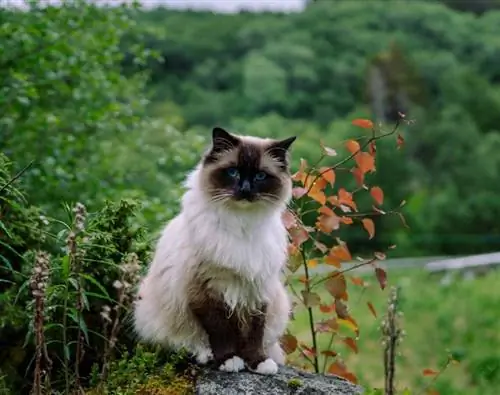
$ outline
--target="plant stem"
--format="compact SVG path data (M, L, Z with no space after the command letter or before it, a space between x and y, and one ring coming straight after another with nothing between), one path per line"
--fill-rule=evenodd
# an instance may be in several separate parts
M314 318L312 309L311 305L307 307L308 312L310 329L311 333L312 340L314 352L314 364L315 372L319 374L319 364L317 352L318 351L317 344L317 340L316 333L314 325ZM305 285L307 294L310 294L309 273L305 252L302 250L301 252L302 256L305 273L306 281Z
M68 361L69 356L66 350L68 346L67 333L67 318L68 310L69 288L69 284L68 277L66 281L64 293L63 314L62 321L62 336L64 364L63 363L64 368L65 386L66 394L70 394L70 388L69 367L69 359Z
M2 192L9 186L14 182L25 172L33 165L34 161L33 160L27 165L12 178L4 185L0 188L0 193Z

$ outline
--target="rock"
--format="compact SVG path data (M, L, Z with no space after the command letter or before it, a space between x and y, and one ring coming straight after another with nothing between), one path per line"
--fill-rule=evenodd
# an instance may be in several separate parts
M268 376L261 375L244 371L237 373L227 373L216 370L206 369L201 372L196 381L195 392L198 395L287 395L292 394L323 395L355 395L364 393L362 388L353 384L342 378L330 375L326 376L304 372L290 367L284 367L282 366L277 374Z

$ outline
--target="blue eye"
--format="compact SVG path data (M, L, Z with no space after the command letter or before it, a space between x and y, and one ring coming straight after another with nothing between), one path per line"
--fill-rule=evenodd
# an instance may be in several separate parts
M227 169L227 173L230 177L234 178L238 178L239 176L239 172L236 168L232 167Z
M255 180L260 181L264 180L267 176L267 174L266 173L261 171L261 172L256 173L255 176Z

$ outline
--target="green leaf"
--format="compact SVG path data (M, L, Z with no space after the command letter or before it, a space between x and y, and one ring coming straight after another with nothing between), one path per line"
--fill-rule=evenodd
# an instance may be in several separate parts
M62 278L66 280L67 279L68 279L70 272L70 262L69 255L65 255L62 259L61 262L61 266Z
M105 296L109 298L109 294L103 285L98 282L95 278L90 275L84 273L80 273L80 277L88 281L97 287L102 292L103 296Z

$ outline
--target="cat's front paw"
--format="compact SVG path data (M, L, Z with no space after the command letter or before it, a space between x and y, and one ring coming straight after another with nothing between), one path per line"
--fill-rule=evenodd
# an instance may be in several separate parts
M266 375L273 375L277 373L278 371L278 366L275 361L270 358L267 358L267 359L257 365L256 369L251 371L259 374Z
M238 372L244 369L245 365L244 360L237 356L233 356L233 357L226 360L221 366L220 364L219 370L227 372Z
M195 355L196 360L198 364L203 365L207 364L209 361L213 359L213 354L211 349L209 348L202 348L197 351Z

